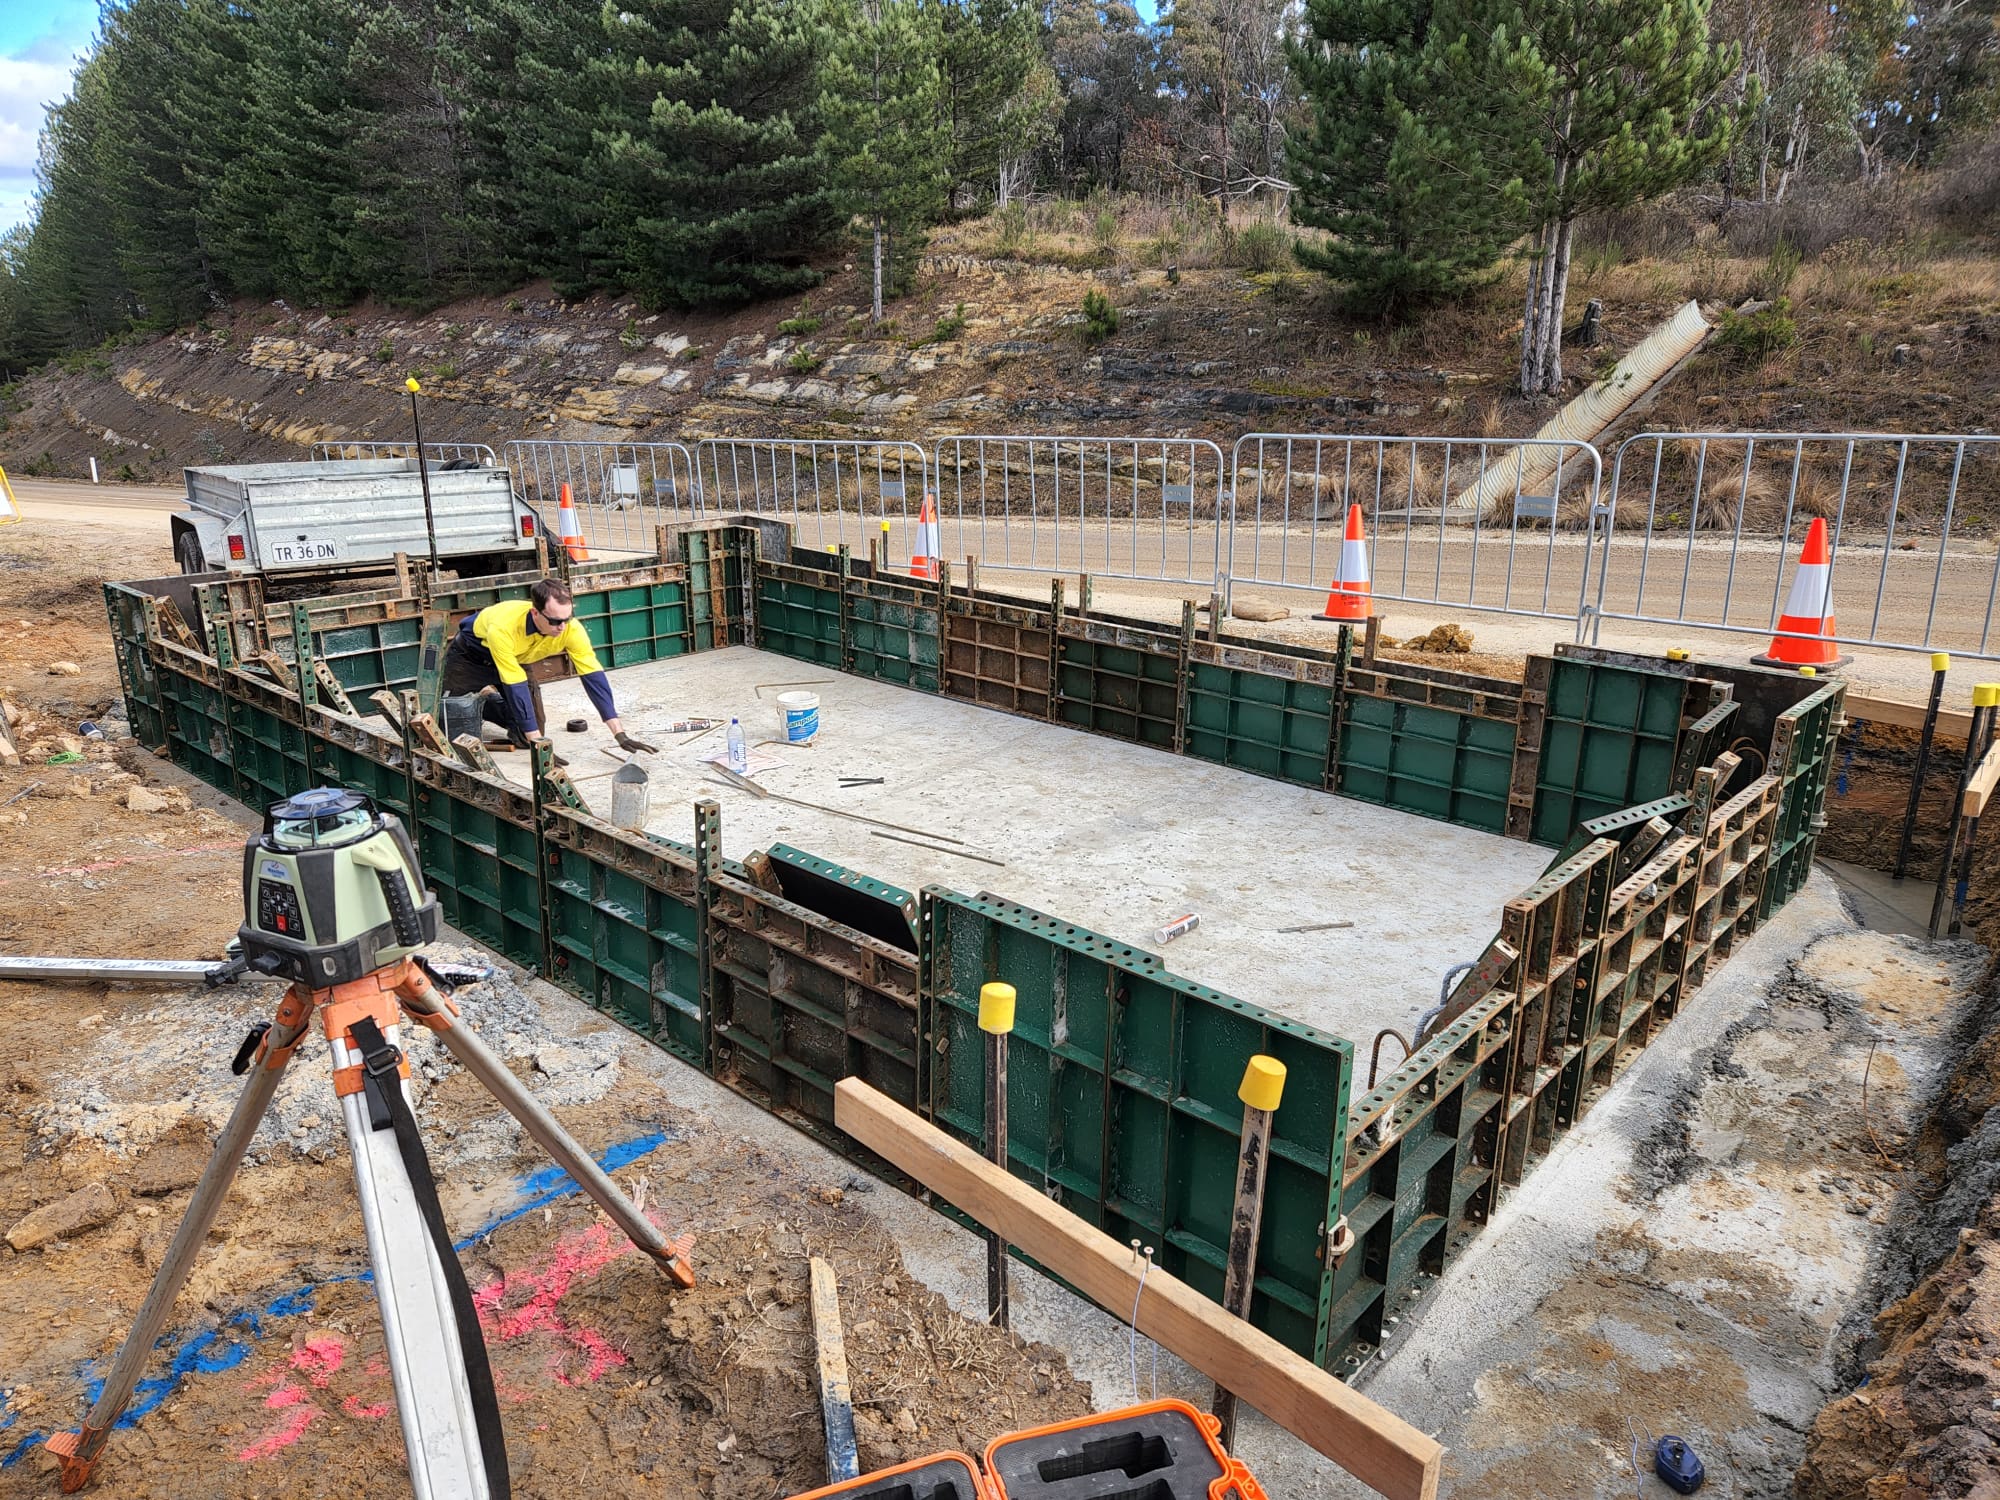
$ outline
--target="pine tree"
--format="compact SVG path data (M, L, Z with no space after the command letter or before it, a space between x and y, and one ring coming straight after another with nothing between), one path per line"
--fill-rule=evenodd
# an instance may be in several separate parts
M492 226L491 247L499 258L498 274L524 278L549 275L562 295L577 295L598 283L608 268L586 242L589 228L599 220L606 189L595 162L596 133L606 127L605 94L620 74L608 58L609 40L601 0L478 0L465 6L464 121L474 164L467 196L475 217Z
M951 181L952 136L940 107L939 61L944 33L937 12L915 0L838 0L828 9L833 41L820 73L820 108L828 166L845 208L863 221L873 249L873 320L881 321L885 295L900 295L910 281L925 230L945 213Z
M230 236L229 253L238 289L260 295L280 294L322 304L341 305L368 291L368 278L358 251L355 211L364 190L362 166L354 145L367 114L357 103L351 59L357 16L351 0L262 0L244 37L247 82L242 149L225 167L218 195Z
M610 47L600 68L607 119L596 132L591 174L607 184L586 239L600 260L650 300L688 306L735 303L802 291L819 280L809 257L832 241L842 222L818 145L817 64L826 39L818 5L807 0L628 0L625 8L606 11Z
M1500 112L1529 121L1549 169L1536 197L1520 374L1522 392L1555 395L1563 382L1560 351L1574 221L1582 214L1627 206L1695 180L1715 167L1729 151L1736 114L1719 100L1737 72L1739 53L1709 41L1708 0L1514 0L1488 34L1486 97L1470 100L1474 117L1488 120Z
M127 325L136 308L109 227L115 219L115 204L105 187L120 144L106 132L112 114L108 68L101 53L94 53L78 70L71 96L50 110L39 145L35 231L23 255L21 273L25 284L24 315L39 331L39 343L49 351L98 343Z
M942 34L939 56L940 106L948 136L953 209L972 209L991 195L1003 207L1025 175L1021 165L1053 137L1062 111L1055 77L1042 57L1036 9L1024 0L923 0L935 12Z
M1422 0L1307 0L1308 41L1292 49L1293 65L1315 111L1314 126L1292 145L1293 217L1334 236L1322 245L1300 244L1300 262L1346 283L1356 306L1384 314L1461 292L1485 279L1527 223L1530 187L1542 169L1521 117L1504 111L1479 120L1454 80L1470 66L1464 51L1477 22L1473 5L1451 0L1433 7Z
M178 0L128 0L105 8L98 57L105 84L105 133L117 146L104 154L102 188L111 206L110 237L133 297L135 321L150 328L170 327L199 314L221 287L201 208L203 175L216 169L215 142L183 134L177 106L187 90L210 87L218 81L195 76L190 10Z

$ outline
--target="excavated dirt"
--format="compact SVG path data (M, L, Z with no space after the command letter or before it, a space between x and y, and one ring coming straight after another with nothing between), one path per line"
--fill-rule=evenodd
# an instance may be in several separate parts
M464 1255L495 1365L517 1495L565 1498L591 1491L768 1500L826 1482L806 1291L809 1255L827 1256L838 1272L864 1467L875 1467L1087 1411L1090 1389L1071 1377L1063 1355L961 1318L911 1277L869 1204L878 1187L786 1130L742 1136L671 1102L673 1064L569 998L506 967L463 994L469 1021L663 1226L696 1233L697 1288L674 1291L426 1035L411 1043L419 1110L455 1232L477 1238ZM26 1251L0 1251L0 1497L49 1493L54 1481L40 1438L77 1423L150 1278L239 1085L227 1063L250 1022L270 1012L279 990L262 981L207 993L131 986L0 984L0 1232L79 1191L110 1198L108 1221ZM135 1402L138 1422L113 1437L94 1492L108 1496L339 1496L400 1491L404 1462L359 1215L321 1043L302 1046ZM36 525L0 534L0 678L28 764L0 771L0 803L39 780L43 789L0 811L0 944L6 951L214 958L237 926L242 814L130 743L83 741L83 761L48 767L84 718L102 718L118 693L96 580L164 570L167 552ZM135 787L158 795L161 811L130 811ZM477 950L445 943L443 956L478 959ZM79 674L48 675L65 658Z

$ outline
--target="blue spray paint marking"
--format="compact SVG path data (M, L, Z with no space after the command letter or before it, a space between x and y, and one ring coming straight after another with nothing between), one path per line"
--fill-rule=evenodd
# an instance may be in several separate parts
M329 1277L282 1294L260 1307L235 1312L217 1328L188 1336L173 1351L165 1374L140 1381L116 1428L130 1428L159 1407L186 1376L221 1373L239 1367L252 1351L251 1342L223 1337L225 1330L242 1327L252 1340L263 1338L265 1320L293 1317L314 1307L318 1286L351 1282L373 1283L372 1269L353 1274ZM524 1215L579 1191L578 1184L560 1167L550 1167L519 1177L515 1192L533 1196L456 1243L460 1252ZM648 1154L669 1141L666 1132L652 1132L610 1147L598 1160L611 1173ZM0 1458L0 1470L12 1467L45 1441L48 1434L39 1430L26 1436ZM19 1415L7 1407L5 1393L0 1393L0 1433L13 1426ZM103 1391L104 1379L100 1376L86 1380L86 1403L93 1406Z

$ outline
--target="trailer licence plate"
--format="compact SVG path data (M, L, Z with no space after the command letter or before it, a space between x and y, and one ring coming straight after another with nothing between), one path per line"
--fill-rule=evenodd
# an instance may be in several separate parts
M337 541L302 539L273 542L267 545L269 561L274 564L302 564L341 561L343 547Z

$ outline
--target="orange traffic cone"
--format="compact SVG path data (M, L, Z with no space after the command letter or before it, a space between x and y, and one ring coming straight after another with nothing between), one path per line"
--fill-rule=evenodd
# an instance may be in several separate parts
M1766 653L1752 659L1753 664L1794 668L1807 666L1817 668L1842 665L1852 658L1840 656L1837 643L1823 638L1838 633L1830 602L1830 557L1824 518L1813 518L1776 635Z
M924 494L917 525L916 543L910 567L911 577L934 582L941 578L941 551L937 516L932 493L927 490Z
M571 487L568 483L562 483L559 490L559 539L571 562L587 562L591 560L583 539L576 509L573 503Z
M1365 622L1369 617L1371 605L1370 572L1360 504L1350 504L1337 570L1331 586L1325 611L1314 619L1343 622Z

